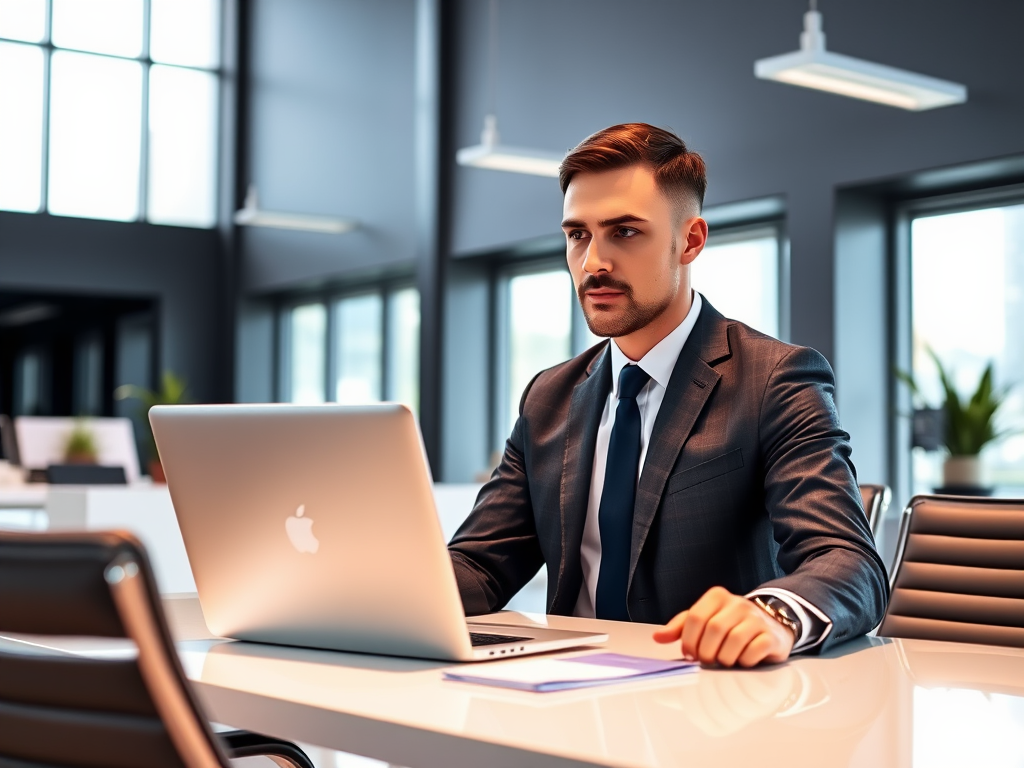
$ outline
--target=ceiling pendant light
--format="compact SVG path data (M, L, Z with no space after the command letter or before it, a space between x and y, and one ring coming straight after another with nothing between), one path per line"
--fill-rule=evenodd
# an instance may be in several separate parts
M553 177L557 177L559 166L563 158L559 155L535 150L501 145L497 125L497 117L493 114L487 114L485 118L480 144L458 150L456 158L459 165Z
M804 29L800 39L800 50L790 53L755 61L755 75L760 78L821 90L913 111L918 111L967 102L967 88L960 84L831 52L826 49L821 15L816 9L816 0L811 0L811 8L804 16Z
M236 225L276 228L331 234L341 234L355 229L358 225L357 220L335 217L267 211L259 209L256 185L249 185L243 207L234 214L233 220Z
M557 153L501 145L495 110L497 43L497 0L490 1L489 76L489 92L490 108L485 118L480 144L460 149L455 153L458 165L552 177L558 177L558 169L563 157Z

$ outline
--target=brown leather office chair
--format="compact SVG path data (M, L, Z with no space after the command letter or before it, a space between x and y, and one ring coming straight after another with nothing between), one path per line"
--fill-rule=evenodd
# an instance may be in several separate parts
M1018 647L1024 647L1024 500L944 496L916 496L904 511L891 586L891 598L878 632L879 636L941 640Z
M863 484L859 486L862 496L864 508L868 518L869 527L877 540L878 530L891 502L891 491L888 486L875 484Z
M173 647L148 560L140 544L127 534L117 532L95 533L0 533L0 634L125 638L134 642L136 652L106 658L45 650L46 641L31 637L33 644L0 638L0 765L22 768L137 768L224 768L229 758L265 755L284 768L314 768L308 757L295 744L243 731L214 734L195 699Z

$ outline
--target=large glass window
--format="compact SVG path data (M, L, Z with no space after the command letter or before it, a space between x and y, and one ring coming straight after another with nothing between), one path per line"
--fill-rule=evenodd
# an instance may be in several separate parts
M217 68L219 61L220 9L218 0L150 0L150 56L155 62L208 69Z
M220 0L39 0L0 0L0 209L126 221L144 219L155 223L208 227L216 222L217 122Z
M44 41L46 37L46 6L47 0L0 0L0 37L8 39L34 43L39 43Z
M691 279L693 288L703 294L714 307L726 317L737 320L773 337L780 337L780 252L778 232L773 228L712 235L703 251L692 264Z
M51 59L51 99L49 157L49 211L54 214L129 221L136 219L139 213L140 115L142 100L142 67L135 61L61 51L56 51Z
M962 396L973 394L987 365L993 363L996 388L1010 387L1005 404L996 420L998 429L1024 429L1024 205L1019 204L917 217L911 223L912 370L926 401L937 407L943 398L937 370L928 350L933 350L953 378ZM1004 490L1024 491L1024 434L1017 434L990 445L982 454L990 483ZM912 465L915 492L926 492L941 485L942 454L915 449Z
M521 397L526 386L538 372L569 359L572 355L572 332L574 295L570 274L563 268L523 274L514 274L507 278L505 331L506 347L504 401L501 405L502 420L499 425L499 437L502 443L518 417Z
M386 357L388 364L387 400L405 403L418 413L419 399L420 303L419 292L413 287L390 293L388 297L389 329Z
M150 69L149 92L147 217L151 222L206 227L214 223L217 162L216 147L217 80L214 73L172 66L154 65Z
M143 51L143 0L52 0L52 18L51 41L58 47L132 58L140 56Z
M326 348L327 314L326 307L320 303L297 306L290 311L288 327L289 389L288 398L292 403L310 404L321 403L325 400L324 389L326 378Z
M405 403L417 412L419 403L419 294L415 288L389 287L290 306L281 315L281 368L278 380L280 400L298 403L318 403L330 401L348 404L370 403L385 400Z
M0 208L13 211L34 212L40 208L42 178L44 59L42 48L34 46L0 42Z
M336 347L337 371L335 389L335 400L340 403L356 404L374 402L382 400L383 299L378 292L359 296L348 297L335 301Z

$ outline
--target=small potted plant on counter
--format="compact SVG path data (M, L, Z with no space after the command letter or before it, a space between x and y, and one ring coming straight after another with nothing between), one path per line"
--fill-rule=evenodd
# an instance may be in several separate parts
M953 370L947 370L933 350L929 348L928 353L935 362L944 396L940 407L933 409L941 419L941 443L948 453L943 464L943 485L935 492L962 495L990 495L993 489L985 485L980 453L984 447L1011 434L1012 430L997 431L995 418L1011 387L996 389L993 383L993 363L987 365L973 394L969 398L963 399L953 384ZM897 370L897 377L908 385L917 399L926 403L912 374Z
M161 387L156 391L133 385L122 385L115 390L115 398L120 399L136 399L140 401L140 415L147 437L146 444L149 474L154 482L165 484L166 480L148 417L149 411L154 405L177 404L187 402L187 383L170 371L164 371L161 380Z
M85 419L77 419L73 428L65 440L63 460L66 464L97 464L99 452L95 435Z

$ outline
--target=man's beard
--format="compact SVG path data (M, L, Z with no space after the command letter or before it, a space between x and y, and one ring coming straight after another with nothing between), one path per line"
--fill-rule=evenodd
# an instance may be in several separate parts
M657 303L641 304L634 299L632 287L627 283L619 281L606 274L585 276L577 288L578 297L589 329L595 336L616 338L626 336L647 326L663 313L670 306L672 299L670 294ZM588 309L585 292L599 288L607 288L622 292L626 305L620 313L601 310Z

